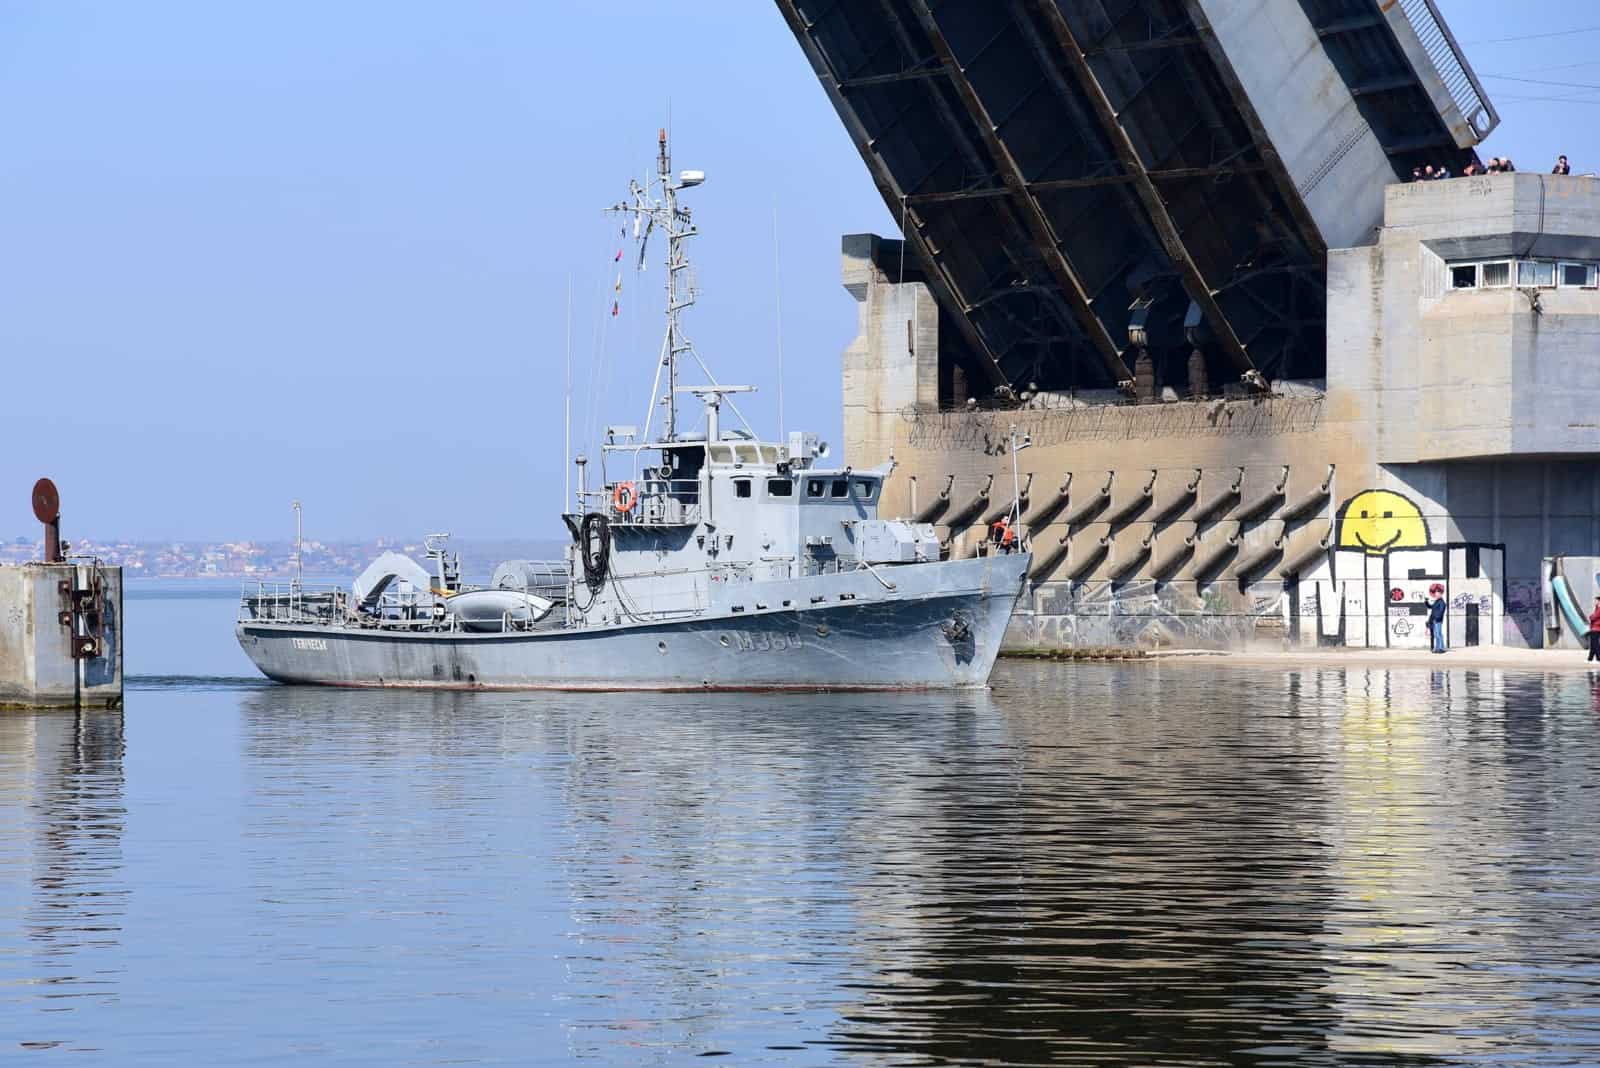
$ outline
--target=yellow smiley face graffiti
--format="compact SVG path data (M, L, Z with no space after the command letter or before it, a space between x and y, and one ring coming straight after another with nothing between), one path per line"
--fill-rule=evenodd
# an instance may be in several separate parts
M1359 549L1370 555L1383 555L1396 548L1425 548L1430 541L1426 523L1418 507L1400 494L1383 490L1367 490L1350 499L1340 511L1337 543L1341 548Z

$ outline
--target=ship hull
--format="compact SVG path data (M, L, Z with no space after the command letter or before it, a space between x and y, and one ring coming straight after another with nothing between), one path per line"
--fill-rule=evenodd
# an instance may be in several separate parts
M848 690L968 688L985 686L1022 586L1030 557L1021 554L878 570L896 589L890 590L868 571L819 576L783 584L795 609L710 613L694 618L616 626L501 633L424 632L244 621L236 628L242 647L265 676L284 683L368 687L530 690Z

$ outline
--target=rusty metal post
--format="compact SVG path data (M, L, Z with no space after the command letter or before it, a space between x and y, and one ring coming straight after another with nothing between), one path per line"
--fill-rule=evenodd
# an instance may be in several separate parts
M41 477L35 484L32 494L33 510L38 520L44 524L44 563L59 563L64 562L60 538L60 503L58 491L50 479Z

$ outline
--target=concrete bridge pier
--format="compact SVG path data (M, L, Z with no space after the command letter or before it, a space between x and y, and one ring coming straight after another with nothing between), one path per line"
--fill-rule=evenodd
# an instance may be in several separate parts
M123 698L123 585L121 568L104 566L97 560L68 560L60 536L59 496L49 479L41 479L33 489L34 512L45 528L45 561L0 567L0 708L106 710L120 710Z
M0 707L119 710L123 697L122 638L122 569L89 563L63 562L0 567Z

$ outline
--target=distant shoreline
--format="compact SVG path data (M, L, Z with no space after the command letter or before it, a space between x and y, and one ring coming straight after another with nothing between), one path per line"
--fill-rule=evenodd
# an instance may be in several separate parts
M304 540L302 568L296 567L292 542L284 540L260 541L134 541L85 538L75 541L68 537L69 553L99 558L104 564L123 568L125 580L206 580L287 582L301 571L309 583L316 574L321 582L348 580L384 551L398 551L421 561L425 550L422 539ZM461 556L463 570L470 574L487 573L500 561L512 559L561 559L566 543L555 539L477 538L452 538L449 548ZM0 544L0 566L38 561L42 555L41 542L15 539Z

